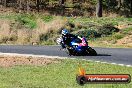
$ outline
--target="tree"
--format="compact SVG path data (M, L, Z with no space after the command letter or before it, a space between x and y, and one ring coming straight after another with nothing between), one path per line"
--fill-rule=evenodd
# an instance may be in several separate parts
M61 11L61 15L64 15L65 11L64 13L65 7L64 6L65 0L59 0L60 5L61 9L60 13Z
M118 0L118 9L122 8L121 7L121 0Z
M60 4L63 5L65 1L66 0L60 0Z
M26 9L28 14L30 10L30 8L29 4L30 6L29 0L27 0L26 3Z
M96 13L97 18L98 17L102 17L102 0L97 0Z
M130 12L132 16L132 0L130 0Z
M7 0L4 0L4 7L7 7Z
M37 4L36 5L38 13L39 11L40 7L39 9L40 0L37 0Z
M23 12L22 11L22 0L20 0L17 2L19 5L19 13Z

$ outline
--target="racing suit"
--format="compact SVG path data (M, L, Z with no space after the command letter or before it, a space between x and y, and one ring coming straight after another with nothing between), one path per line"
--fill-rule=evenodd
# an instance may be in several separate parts
M62 35L62 39L61 44L62 48L66 48L66 44L68 46L70 46L71 41L74 39L78 38L78 36L72 34L68 34L66 35Z

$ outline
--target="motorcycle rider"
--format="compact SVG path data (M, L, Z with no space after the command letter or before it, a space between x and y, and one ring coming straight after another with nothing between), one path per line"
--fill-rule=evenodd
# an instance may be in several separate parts
M69 31L67 29L63 29L61 33L62 34L62 38L61 45L63 49L66 48L66 45L70 47L70 44L72 40L77 38L82 39L80 37L69 33Z
M71 55L95 55L93 56L97 55L96 51L90 47L89 48L88 43L85 38L86 37L82 37L82 38L78 36L72 34L71 35L67 29L63 29L61 33L63 35L61 37L57 39L57 43L61 45L63 50L64 50L65 47L68 51L68 54ZM80 47L78 50L78 45Z

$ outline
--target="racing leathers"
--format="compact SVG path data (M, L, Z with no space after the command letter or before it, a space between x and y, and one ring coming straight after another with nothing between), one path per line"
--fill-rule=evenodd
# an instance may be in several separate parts
M68 34L66 35L62 35L62 39L61 44L62 48L66 48L66 46L69 46L70 48L70 44L73 39L80 38L80 37L72 34Z

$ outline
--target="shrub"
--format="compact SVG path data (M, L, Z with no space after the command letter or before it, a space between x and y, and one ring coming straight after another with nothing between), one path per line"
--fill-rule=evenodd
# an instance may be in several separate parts
M92 30L88 30L87 34L88 32L88 38L96 38L101 36L96 32L98 31Z
M21 29L17 31L17 39L16 43L19 44L29 44L30 42L31 34L31 30L25 29Z
M18 16L16 20L26 27L32 29L36 28L37 26L37 24L34 16L32 15L24 14L26 15L20 14L22 15Z
M103 36L111 35L111 34L115 32L119 32L119 29L114 27L110 24L106 24L104 25L98 29L98 33Z
M128 27L130 28L127 28L121 31L123 34L132 34L132 27Z
M18 37L17 35L12 35L9 39L9 41L17 41Z
M6 43L9 39L9 37L8 36L4 36L1 40L1 43Z
M53 20L53 16L49 15L44 15L46 16L42 16L42 20L45 22L51 22L49 21Z
M41 34L39 37L40 41L47 41L49 37L48 34Z
M81 9L81 3L75 3L74 6L74 8Z
M74 30L75 26L75 24L70 22L67 22L64 26L59 29L60 34L61 32L61 30L66 29L70 32L72 32Z
M100 37L100 34L96 33L98 32L92 29L87 30L87 29L83 31L79 31L78 34L79 36L83 36L89 39L91 39L95 38Z
M40 41L46 41L50 39L48 38L52 38L54 36L55 32L56 31L51 30L46 33L40 34L39 37Z
M123 38L125 36L123 34L117 33L112 36L113 38L118 40L119 39Z
M39 43L42 45L54 45L56 43L52 40L46 40L48 41L43 41Z
M84 27L79 23L77 24L76 25L77 29L82 29Z
M71 22L69 22L65 24L67 25L65 26L70 26L68 27L74 28L75 26L75 24Z

